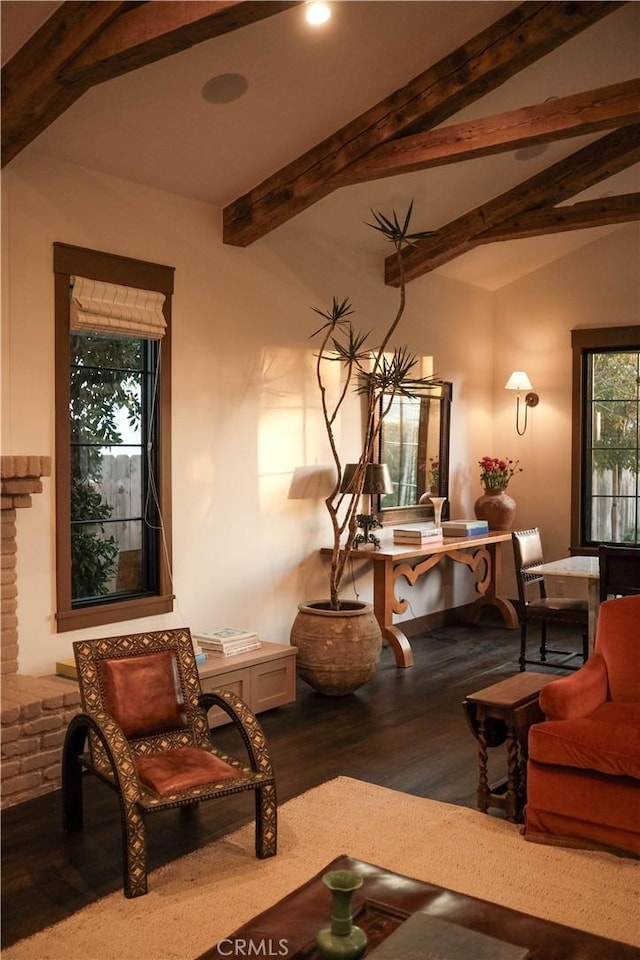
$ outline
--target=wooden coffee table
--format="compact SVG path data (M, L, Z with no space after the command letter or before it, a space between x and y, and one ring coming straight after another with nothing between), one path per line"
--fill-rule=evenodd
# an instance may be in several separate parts
M640 951L632 946L594 935L388 871L380 867L343 855L330 863L306 883L205 952L196 960L220 960L243 956L277 956L284 960L318 960L314 942L316 933L329 922L330 896L321 879L325 872L336 869L357 870L365 881L352 900L355 921L366 931L369 939L365 957L400 925L402 921L418 910L460 926L529 949L534 960L638 960ZM272 954L264 952L270 947Z

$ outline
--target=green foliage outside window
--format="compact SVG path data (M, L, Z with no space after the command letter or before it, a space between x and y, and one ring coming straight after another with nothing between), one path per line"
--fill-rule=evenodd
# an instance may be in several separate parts
M638 543L638 482L640 383L640 353L632 350L594 352L591 357L591 498L590 539L600 542Z
M142 341L120 337L114 338L77 334L70 336L71 511L71 541L72 597L74 601L102 596L108 593L108 584L117 572L119 549L114 537L106 533L104 522L111 518L112 509L100 493L99 484L101 478L103 449L123 442L116 416L124 409L131 427L140 423L141 406L139 393Z
M105 535L104 526L97 521L108 519L111 515L111 508L102 499L101 494L88 483L74 477L71 487L72 513L75 525L72 530L71 544L72 554L72 598L81 599L107 594L106 585L117 569L119 549L114 537Z

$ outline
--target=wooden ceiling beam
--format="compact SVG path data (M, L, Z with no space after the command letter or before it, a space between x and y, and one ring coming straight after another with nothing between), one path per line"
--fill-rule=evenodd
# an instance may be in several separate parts
M640 219L640 192L577 202L566 206L557 206L528 210L476 236L477 244L505 241L634 221Z
M525 181L518 186L493 199L444 226L406 251L402 257L405 280L413 280L475 247L478 236L528 210L555 204L575 196L592 185L610 177L640 160L640 123L616 130ZM400 267L394 254L385 260L385 283L397 287L400 283Z
M616 1L531 0L523 3L404 86L226 207L223 213L223 241L229 244L245 247L329 194L346 169L381 144L395 137L432 128L497 87L529 65L622 5Z
M150 0L146 2L110 2L106 0L66 0L2 69L2 147L1 166L5 165L80 97L91 86L186 49L195 44L231 31L298 5L302 0L236 0L167 3Z
M347 167L339 182L340 186L408 173L534 145L628 125L640 121L640 78L552 100L485 118L435 129L426 133L393 139L373 150L359 161Z
M81 2L64 2L41 27L1 69L2 104L1 129L2 140L1 159L2 167L15 156L57 117L85 92L87 86L81 83L66 86L58 81L57 76L70 61L123 11L131 6L125 2L96 2L81 0Z
M124 13L114 21L62 71L60 78L63 83L74 83L79 80L95 84L165 58L201 42L233 31L299 5L303 0L226 0L215 2L208 0L192 0L177 3L164 0L149 0Z

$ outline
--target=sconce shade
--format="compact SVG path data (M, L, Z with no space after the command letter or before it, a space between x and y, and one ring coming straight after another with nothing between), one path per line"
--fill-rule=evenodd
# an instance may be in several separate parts
M367 466L366 476L362 493L367 494L385 494L392 493L394 489L390 476L387 464L379 464L369 463ZM342 492L349 492L358 464L346 464L344 470L340 491Z
M532 384L526 372L522 371L514 371L509 378L505 385L505 389L518 391L516 410L516 430L519 436L523 436L526 431L527 425L527 418L528 408L537 406L539 402L539 395L532 391ZM520 392L527 391L524 400L525 405L524 410L525 414L524 419L524 423L521 430L520 423Z
M513 371L505 385L505 389L521 391L529 391L533 389L531 382L525 371Z

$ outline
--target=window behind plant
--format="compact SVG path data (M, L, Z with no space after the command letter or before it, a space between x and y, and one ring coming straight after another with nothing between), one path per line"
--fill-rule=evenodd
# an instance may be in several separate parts
M56 301L56 414L57 564L58 628L62 630L165 612L172 609L170 590L170 297L173 281L173 269L55 243Z
M640 332L637 327L576 330L573 334L574 360L574 477L580 484L574 483L572 526L572 540L580 546L595 549L601 542L636 546L640 541L640 497L638 471L640 452Z
M381 441L380 461L387 464L394 487L394 493L384 495L381 499L381 508L412 505L418 503L418 476L419 438L421 423L421 399L395 396L386 415Z

